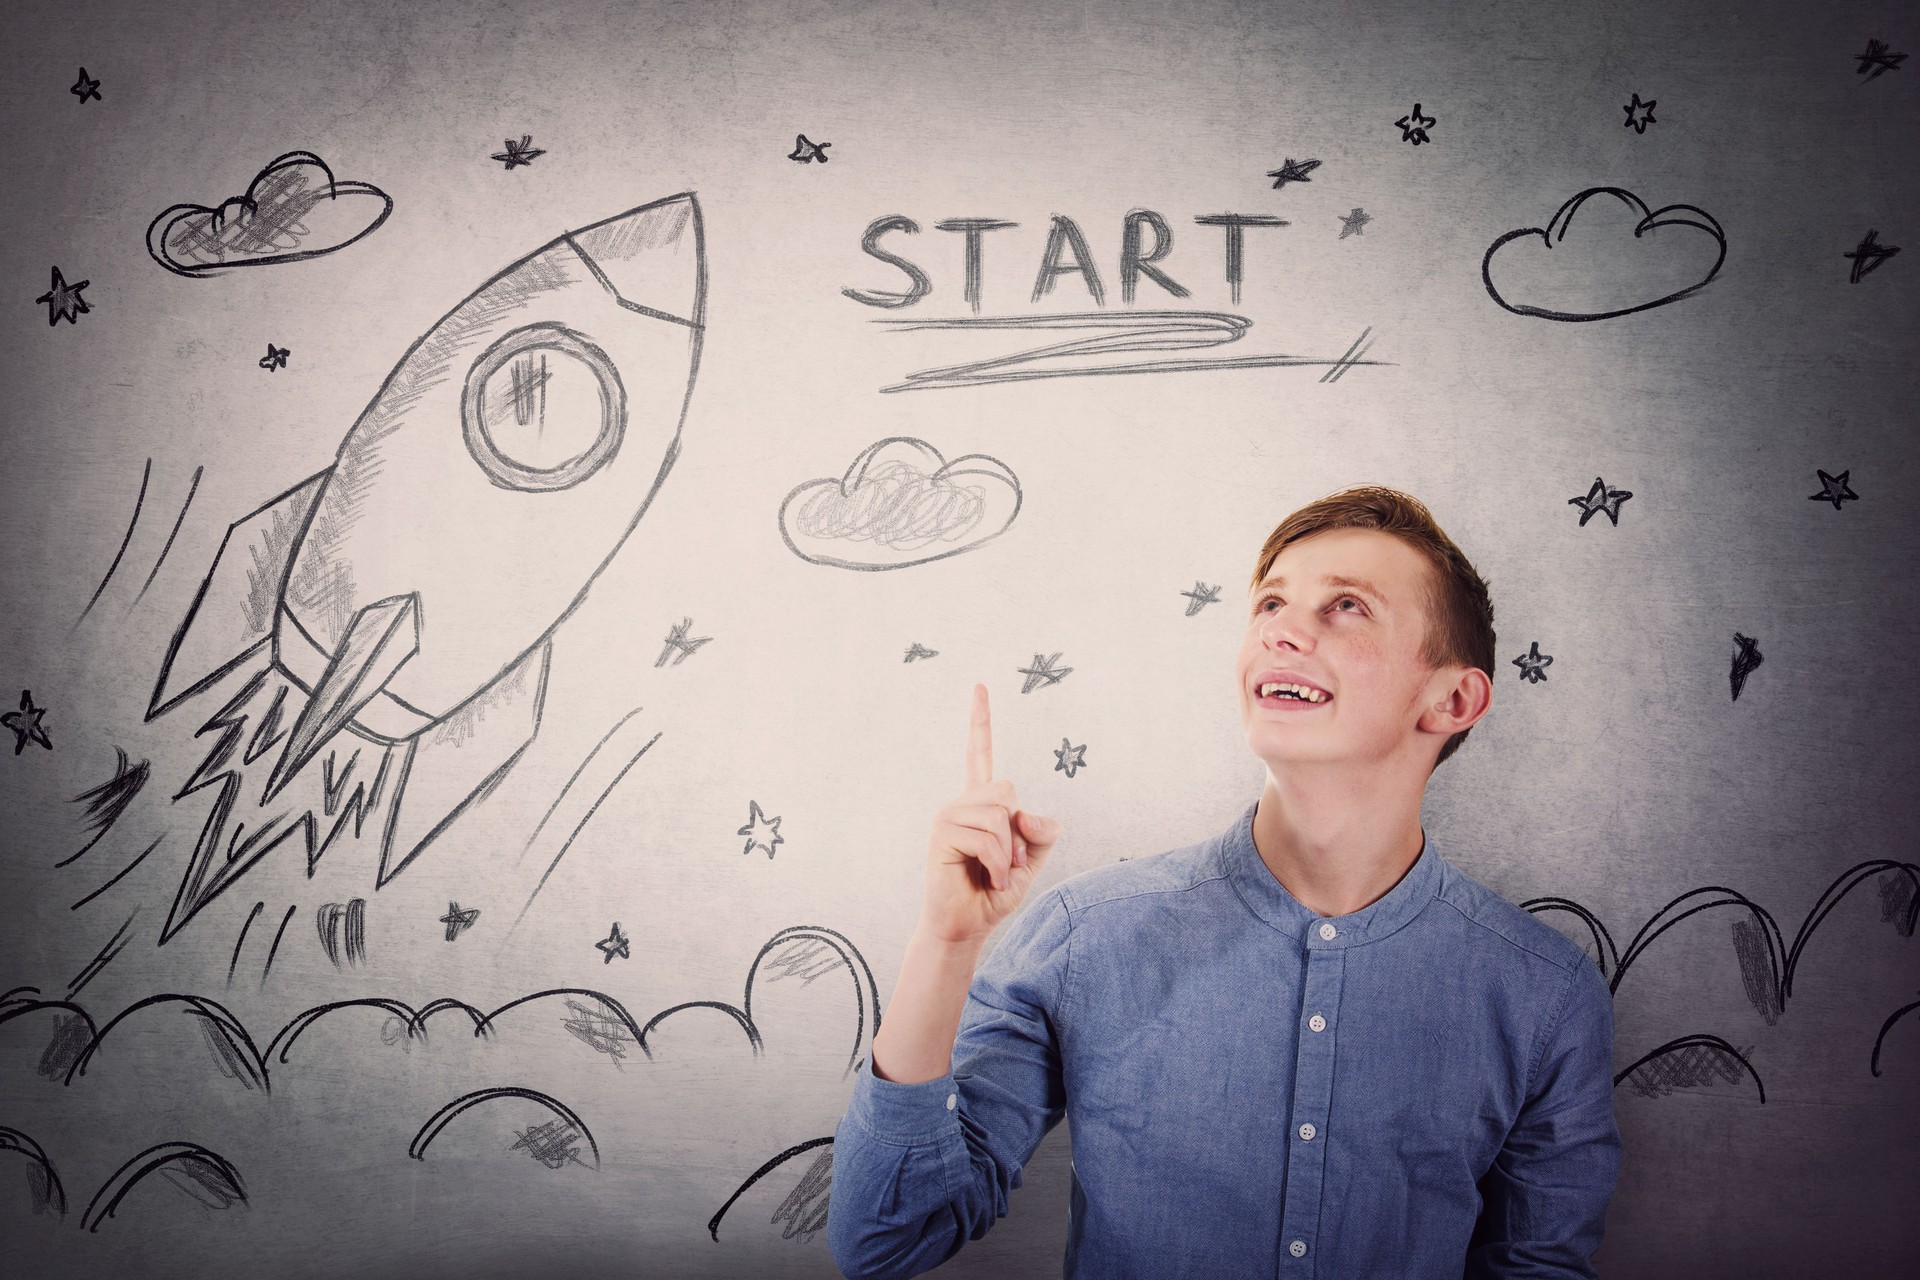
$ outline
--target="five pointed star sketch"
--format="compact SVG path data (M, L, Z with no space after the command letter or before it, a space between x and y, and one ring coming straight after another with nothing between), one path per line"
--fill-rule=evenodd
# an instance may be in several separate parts
M749 837L743 849L743 855L750 854L757 845L764 848L769 859L774 858L774 848L785 840L779 833L780 816L767 818L756 801L750 801L750 815L747 823L735 833ZM761 834L763 830L772 833L770 841Z
M917 659L930 658L937 655L938 651L929 649L915 641L910 646L905 655L903 661L909 663Z
M51 285L49 291L34 300L39 304L45 304L49 307L48 322L50 326L57 324L58 320L64 317L72 324L77 324L77 315L90 311L90 307L80 295L80 291L90 286L90 279L70 285L66 282L59 268L54 266L51 273Z
M813 143L803 134L797 134L794 150L786 157L796 162L807 163L815 161L825 164L830 158L824 154L826 148L833 145L829 142Z
M1731 666L1730 677L1732 699L1737 700L1749 675L1764 661L1763 656L1757 648L1757 638L1746 636L1736 631L1734 637L1736 647Z
M1636 92L1632 94L1632 101L1622 106L1628 117L1623 123L1623 127L1633 127L1638 134L1644 134L1646 125L1657 121L1652 114L1652 108L1657 105L1657 101L1641 102ZM1644 116L1635 114L1644 110Z
M1016 669L1027 677L1020 692L1029 693L1043 683L1050 685L1057 684L1064 676L1072 671L1071 667L1055 669L1052 665L1063 655L1057 651L1049 657L1036 653L1031 667Z
M1274 178L1273 189L1279 189L1290 181L1307 182L1311 180L1307 174L1322 163L1319 159L1314 159L1297 162L1289 157L1284 160L1282 168L1268 172L1266 176Z
M30 740L46 749L51 750L52 744L42 721L46 709L34 704L29 690L22 689L18 709L0 716L0 725L13 731L16 736L15 754L19 755Z
M448 913L439 919L446 926L445 941L452 942L466 929L472 927L480 913L478 908L462 909L457 902L450 901Z
M101 83L98 79L90 78L84 67L79 67L78 79L69 91L77 97L82 105L89 100L101 100L99 89Z
M1421 111L1421 104L1417 102L1411 112L1398 119L1394 124L1402 129L1403 140L1417 146L1430 141L1427 130L1437 123L1436 118L1423 115Z
M1856 70L1870 81L1886 71L1897 69L1907 56L1905 53L1889 53L1887 44L1881 40L1869 38L1866 50L1862 54L1855 55L1858 63Z
M1064 771L1070 779L1074 777L1077 768L1087 766L1084 757L1086 749L1086 743L1075 747L1068 738L1063 737L1061 748L1054 750L1057 761L1055 771Z
M1582 512L1579 523L1582 528L1593 515L1605 513L1617 528L1620 504L1633 496L1632 492L1608 487L1601 478L1597 478L1586 495L1568 499L1569 504L1581 506Z
M1828 474L1822 469L1816 470L1823 487L1822 491L1808 496L1812 500L1830 500L1836 510L1840 509L1844 500L1858 500L1858 495L1851 490L1847 482L1851 471L1843 471L1836 476Z
M280 348L269 342L267 346L267 354L258 361L259 367L271 372L277 369L286 367L290 349Z
M676 666L698 648L710 641L712 637L689 638L687 633L691 625L691 617L687 617L671 629L660 655L655 664L656 668L666 665L669 656L673 654L673 661Z
M1853 261L1849 283L1857 283L1866 275L1875 270L1889 258L1900 252L1899 246L1881 245L1877 243L1877 229L1870 229L1855 250L1841 255Z
M1209 585L1200 580L1195 580L1194 589L1177 593L1189 599L1184 616L1190 617L1199 613L1206 605L1219 602L1220 584Z
M617 921L612 924L608 938L594 943L595 947L603 952L603 964L610 964L615 957L630 959L630 938L621 931L620 925Z
M498 153L493 153L490 158L503 163L506 170L510 170L518 166L529 166L534 159L544 154L545 150L531 147L531 134L523 134L518 142L510 138L504 140L505 151Z
M1520 667L1519 677L1529 682L1537 683L1546 679L1545 667L1551 664L1553 657L1539 653L1537 640L1530 644L1529 653L1513 658L1513 663Z
M1356 207L1347 215L1340 217L1343 227L1338 238L1343 239L1350 235L1363 234L1364 225L1372 220L1371 216L1366 214L1362 208Z

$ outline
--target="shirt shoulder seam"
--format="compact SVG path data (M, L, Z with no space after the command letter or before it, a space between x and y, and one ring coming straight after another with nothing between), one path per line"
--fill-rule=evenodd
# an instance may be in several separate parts
M1482 920L1442 893L1434 895L1477 927L1501 939L1515 948L1537 957L1568 973L1577 970L1577 963L1567 958L1554 956L1513 937ZM1592 963L1582 955L1581 960Z

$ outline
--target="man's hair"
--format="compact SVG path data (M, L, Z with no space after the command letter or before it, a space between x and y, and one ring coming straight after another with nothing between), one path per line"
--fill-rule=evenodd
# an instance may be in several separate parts
M1340 528L1372 529L1393 535L1420 553L1431 567L1424 594L1426 626L1421 658L1433 669L1456 664L1480 668L1492 679L1495 645L1492 605L1486 583L1454 542L1441 530L1428 508L1409 494L1378 486L1356 486L1322 497L1287 516L1266 539L1253 572L1250 590L1261 582L1284 547L1314 534ZM1470 727L1451 735L1436 757L1435 768L1457 750L1471 731Z

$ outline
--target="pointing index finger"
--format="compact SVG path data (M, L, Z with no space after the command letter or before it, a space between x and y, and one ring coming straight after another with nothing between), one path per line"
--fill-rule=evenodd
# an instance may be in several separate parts
M973 692L966 764L966 785L969 790L992 780L992 760L989 707L986 687L982 684L975 684Z

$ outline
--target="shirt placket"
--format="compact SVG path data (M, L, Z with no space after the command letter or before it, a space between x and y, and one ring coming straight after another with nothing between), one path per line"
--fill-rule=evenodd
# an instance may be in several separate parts
M1308 928L1306 966L1294 1075L1285 1200L1282 1213L1281 1256L1276 1275L1292 1280L1315 1276L1321 1247L1320 1222L1334 1070L1339 1001L1343 978L1345 947L1333 922L1323 921Z

